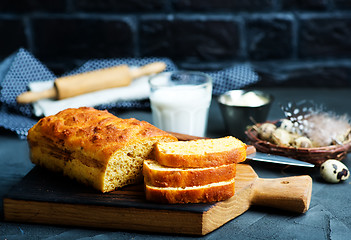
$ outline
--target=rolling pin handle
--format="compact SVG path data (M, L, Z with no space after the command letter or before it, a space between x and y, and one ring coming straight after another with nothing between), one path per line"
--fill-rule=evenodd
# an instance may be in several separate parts
M57 91L55 87L39 92L35 92L31 91L25 92L19 95L16 99L16 101L20 104L26 104L38 101L39 100L49 98L56 98L57 94Z
M163 62L152 62L154 63L147 64L138 68L132 69L130 71L132 79L133 79L146 75L148 75L161 72L165 70L166 66L167 65Z

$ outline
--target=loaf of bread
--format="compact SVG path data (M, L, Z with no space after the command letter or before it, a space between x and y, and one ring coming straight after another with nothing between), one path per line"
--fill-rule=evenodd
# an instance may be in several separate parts
M197 186L210 184L216 182L229 181L235 177L236 171L236 164L221 165L216 167L198 168L177 168L165 167L161 165L156 161L152 160L145 160L143 166L144 183L150 186L161 187L176 187L180 188Z
M121 119L105 111L101 111L91 108L84 108L62 110L59 114L43 118L29 130L27 139L29 144L31 161L36 164L53 171L60 172L85 184L89 185L102 192L108 192L120 187L130 184L142 182L142 165L144 160L152 157L154 147L157 142L161 142L178 141L175 137L144 121L139 121L135 119Z
M158 187L147 185L145 185L145 189L146 199L156 202L163 203L169 203L173 204L178 203L207 203L225 200L233 196L235 192L235 180L234 178L229 181L219 182L204 185L189 187L181 188L183 187Z
M188 141L181 141L157 144L155 150L155 155L156 159L161 165L171 167L210 167L224 165L241 162L246 159L246 144L234 137L229 136L227 137L212 139L203 139Z

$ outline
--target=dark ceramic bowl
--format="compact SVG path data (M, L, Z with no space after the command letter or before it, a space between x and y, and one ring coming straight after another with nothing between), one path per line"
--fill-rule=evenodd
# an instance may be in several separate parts
M274 99L272 95L269 94L262 91L254 90L232 90L222 94L217 98L222 114L227 134L238 138L244 141L246 137L245 132L248 126L261 122L265 122L267 118L271 105ZM237 99L241 98L245 94L249 92L253 93L260 98L266 100L266 102L259 104L249 103L245 105L240 105L236 104Z

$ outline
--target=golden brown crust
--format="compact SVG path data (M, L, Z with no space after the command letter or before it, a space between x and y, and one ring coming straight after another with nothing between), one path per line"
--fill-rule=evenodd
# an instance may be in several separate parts
M110 191L116 188L142 179L141 171L142 167L142 161L149 156L156 142L161 141L177 141L175 137L163 131L144 121L139 121L135 119L121 119L105 111L100 111L93 108L82 107L77 109L66 109L55 115L43 118L29 130L27 139L30 147L31 161L36 164L43 166L54 171L62 172L66 175L79 181L90 185L103 192ZM115 176L124 175L125 171L129 173L128 178L116 181Z
M217 182L228 181L234 178L236 173L236 164L222 165L218 167L202 168L186 168L182 169L178 168L171 168L163 167L155 161L151 160L145 160L143 165L143 169L144 181L147 185L158 187L182 187L180 188L195 186L205 185Z
M234 179L221 185L215 185L211 186L207 185L197 188L156 188L152 186L145 184L145 188L146 200L150 201L162 203L169 203L173 204L178 203L207 203L225 200L233 196L235 192L235 183Z
M156 145L155 150L155 157L158 162L162 165L170 167L183 167L187 168L194 167L212 167L229 164L243 162L246 158L246 150L247 146L238 139L232 138L235 142L234 146L231 150L227 151L222 151L210 153L205 152L202 154L193 154L173 153L169 153L161 149L159 144ZM196 141L207 141L205 140L193 140Z
M155 127L149 123L144 121L140 121L133 118L129 119L122 119L115 116L107 111L100 111L93 108L82 107L77 109L67 109L62 111L55 115L43 118L29 130L27 141L31 142L39 135L43 135L54 142L58 145L63 145L67 148L78 151L82 150L87 152L94 153L95 157L100 159L106 163L106 162L113 153L129 144L136 141L141 141L153 137L161 136L176 139L175 137Z

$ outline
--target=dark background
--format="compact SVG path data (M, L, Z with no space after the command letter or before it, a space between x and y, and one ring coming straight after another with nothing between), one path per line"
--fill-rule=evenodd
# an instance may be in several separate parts
M49 0L1 0L0 5L0 61L21 47L30 51L56 74L61 74L75 68L89 59L98 58L148 57L153 56L167 57L174 61L180 68L206 71L224 68L236 63L251 62L262 78L259 86L351 87L351 0L345 0Z

